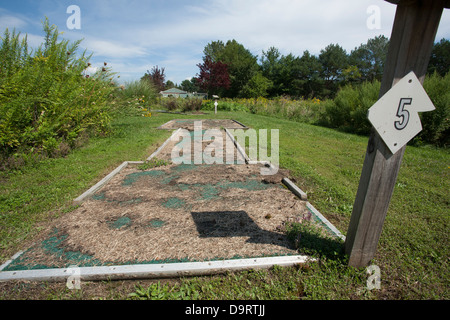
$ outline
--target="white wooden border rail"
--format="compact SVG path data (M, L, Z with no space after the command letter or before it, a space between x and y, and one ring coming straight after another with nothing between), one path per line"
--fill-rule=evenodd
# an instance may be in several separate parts
M160 264L144 264L109 266L44 269L0 272L0 282L14 280L39 281L66 281L72 275L75 268L80 280L89 281L135 279L168 278L166 277L194 276L215 274L230 271L245 270L259 268L263 269L272 267L273 265L286 266L291 266L315 260L307 256L295 255L297 256L282 256L242 259L221 260L215 261L174 263Z

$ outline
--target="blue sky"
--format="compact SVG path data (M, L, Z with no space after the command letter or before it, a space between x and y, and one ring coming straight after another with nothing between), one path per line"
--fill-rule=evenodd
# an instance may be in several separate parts
M27 35L31 46L38 46L42 41L42 20L47 16L51 23L56 25L64 38L73 41L84 38L81 46L94 54L91 60L94 67L101 67L105 61L121 76L120 81L130 81L138 79L154 66L165 67L166 79L179 84L185 79L195 76L198 72L197 64L202 62L203 49L210 41L235 39L256 55L261 56L262 51L274 46L284 54L292 53L301 56L306 49L317 56L328 44L337 43L349 52L372 37L380 35L390 36L396 6L382 0L207 0L80 0L0 0L0 29L13 28ZM450 10L446 9L443 14L436 39L450 39ZM69 5L77 5L80 9L80 29L69 30L67 20L71 15L66 12Z

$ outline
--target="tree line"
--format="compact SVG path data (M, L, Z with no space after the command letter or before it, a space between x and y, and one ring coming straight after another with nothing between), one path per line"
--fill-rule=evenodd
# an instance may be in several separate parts
M300 57L291 53L284 55L275 47L271 47L262 53L260 57L253 54L246 48L235 40L229 40L225 43L221 40L208 42L203 51L203 62L198 64L199 71L197 75L190 80L185 80L177 87L190 92L205 92L229 98L245 98L289 96L295 98L334 98L340 87L349 84L356 84L368 81L381 80L389 44L389 39L382 35L370 39L354 49L349 53L338 44L331 44L322 49L318 55L311 54L307 49ZM450 70L450 40L443 39L434 45L428 69L429 74L436 72L442 77ZM164 77L164 68L155 67L143 77L156 84L159 89L168 88L178 86L168 81L161 80L161 70Z

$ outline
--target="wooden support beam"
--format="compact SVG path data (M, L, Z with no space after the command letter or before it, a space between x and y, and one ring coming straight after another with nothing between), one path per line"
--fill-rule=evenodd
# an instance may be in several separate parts
M393 155L373 127L370 136L358 189L346 238L345 247L346 253L349 257L349 265L356 267L365 267L375 255L378 243L404 153L405 146ZM380 98L395 84L409 72L414 71L422 84L426 74L429 59L440 20L445 4L445 0L435 0L431 1L421 0L405 1L399 0L398 4L380 91Z

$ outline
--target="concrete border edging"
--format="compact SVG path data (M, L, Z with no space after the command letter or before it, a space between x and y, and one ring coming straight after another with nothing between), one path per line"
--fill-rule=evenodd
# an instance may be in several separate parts
M296 185L288 178L284 177L281 182L293 193L302 200L306 201L306 205L310 212L316 216L335 236L345 241L346 237L327 219L307 200L307 194ZM245 158L248 159L247 164L263 164L267 166L273 167L273 165L266 161L251 160L245 153L241 147L242 152L244 152Z
M230 119L244 128L241 129L248 129L250 128L240 122L234 119Z

